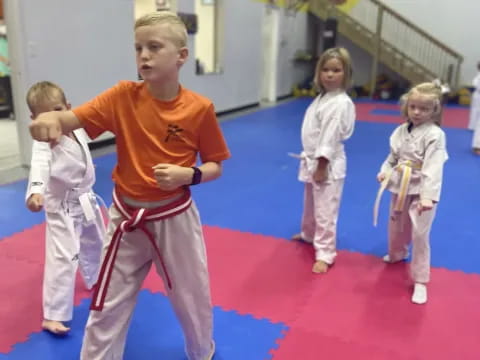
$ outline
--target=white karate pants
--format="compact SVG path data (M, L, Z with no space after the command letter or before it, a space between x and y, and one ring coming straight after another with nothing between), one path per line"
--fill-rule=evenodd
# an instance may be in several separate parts
M148 222L147 226L154 236L172 283L172 289L167 292L184 334L186 352L189 360L206 360L212 349L212 310L206 252L199 215L194 202L184 213L155 222ZM103 309L102 311L90 311L85 333L81 355L81 360L122 360L127 333L138 293L153 262L158 273L167 284L160 262L147 237L142 231L137 230L125 234L120 241L119 247ZM109 243L118 224L122 221L122 217L113 204L109 211L111 221L106 234ZM161 322L161 314L152 314L152 321ZM108 247L105 243L104 255ZM158 354L158 358L162 359L162 354Z
M304 199L304 206L301 229L301 235L304 240L313 244L315 251L315 258L329 264L333 264L336 257L336 232L339 209L344 183L344 179L330 180L320 183L312 182L305 182Z
M478 90L473 93L472 98L472 102L470 112L470 117L469 128L474 130L472 141L472 148L480 149L480 91Z
M45 263L43 287L43 312L44 319L60 321L68 321L72 319L76 273L78 267L86 286L89 290L96 282L100 266L101 253L105 235L105 227L98 204L94 207L97 219L87 224L78 201L64 201L57 212L46 212L46 236Z
M480 90L477 90L472 93L471 103L470 108L469 121L468 128L471 130L475 130L479 125L480 127Z
M391 261L397 261L406 258L408 255L409 244L412 243L412 257L410 265L410 273L414 282L419 283L428 283L430 279L430 241L429 237L432 224L435 217L436 209L436 204L431 210L425 211L420 215L418 213L418 204L420 200L418 195L407 195L403 211L398 213L393 210L397 198L397 194L392 194L390 206L389 233L388 243L389 251L388 251Z

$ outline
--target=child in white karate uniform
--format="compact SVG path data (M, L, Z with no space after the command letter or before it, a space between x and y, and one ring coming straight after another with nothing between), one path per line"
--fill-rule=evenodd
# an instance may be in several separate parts
M471 103L470 110L470 115L469 128L474 131L472 142L472 147L473 151L476 155L480 155L480 62L477 64L478 72L472 82L473 90Z
M406 259L410 242L413 246L410 270L414 285L412 301L417 304L424 304L427 300L427 284L430 279L430 242L429 235L436 211L436 205L440 199L444 163L447 159L445 132L440 128L440 122L442 111L441 101L442 95L440 87L432 83L422 83L411 89L402 99L402 113L407 121L395 129L390 138L390 153L381 168L377 178L382 185L378 194L374 214L376 224L376 219L380 197L385 187L392 193L390 209L388 239L388 253L383 260L388 263L394 263Z
M324 52L319 59L316 66L315 81L321 92L309 106L304 117L301 134L303 147L299 173L299 180L305 183L304 198L304 208L301 227L301 233L293 236L292 240L300 240L313 244L315 251L315 261L312 269L313 273L325 273L334 262L336 257L336 229L339 209L346 173L346 156L343 142L351 136L354 130L355 114L355 106L346 92L351 81L352 71L350 55L345 48L333 48Z
M43 288L43 328L55 334L66 334L70 329L63 323L72 319L75 279L78 266L88 289L91 289L97 280L105 230L101 213L92 189L95 179L94 167L87 143L86 133L81 129L62 136L56 145L34 141L32 149L31 167L26 198L27 207L35 213L45 207L46 223L45 265ZM39 114L51 111L62 111L70 109L62 89L50 82L45 81L32 85L27 94L27 103L31 111L33 122Z

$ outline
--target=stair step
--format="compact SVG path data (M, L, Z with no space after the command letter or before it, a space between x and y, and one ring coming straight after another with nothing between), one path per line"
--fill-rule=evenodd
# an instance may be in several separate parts
M330 0L309 0L310 12L321 19L325 20L329 17L333 17L337 19L338 23L338 32L349 38L352 42L373 56L375 52L376 36L369 25L364 25L354 18L346 13L331 5ZM392 69L411 82L422 81L436 77L435 73L424 66L413 58L396 47L396 43L389 43L382 37L379 52L379 61ZM397 14L392 13L386 6L386 15L399 18ZM444 51L450 51L454 58L456 53L445 47L438 49L447 49ZM418 32L422 37L422 33L413 27L413 32ZM369 5L377 4L369 0ZM457 55L457 59L462 56ZM433 38L433 44L436 44Z

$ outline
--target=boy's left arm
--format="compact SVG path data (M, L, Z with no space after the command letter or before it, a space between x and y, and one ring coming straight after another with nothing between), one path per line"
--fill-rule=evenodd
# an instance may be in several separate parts
M202 178L201 182L206 182L214 180L222 175L222 161L229 159L231 155L222 132L216 116L213 104L210 104L206 112L202 122L199 128L199 135L198 150L202 164L198 167L202 173Z
M172 190L181 186L206 182L214 180L221 176L222 172L222 161L228 159L231 155L217 120L213 105L212 103L206 111L205 115L202 122L199 127L198 142L198 150L202 163L198 168L200 172L194 179L195 172L194 168L168 164L158 164L153 167L154 171L154 175L160 188L164 190Z
M156 165L153 167L154 173L158 186L163 190L170 191L182 186L196 184L211 181L221 176L222 170L221 162L206 162L198 167L201 175L198 179L198 182L194 182L195 178L194 179L195 171L193 167L185 167L177 165L161 163Z
M206 182L214 180L218 178L222 175L222 164L221 162L217 162L209 161L211 162L206 162L200 165L198 168L201 172L201 178L200 183ZM192 175L193 177L193 172Z

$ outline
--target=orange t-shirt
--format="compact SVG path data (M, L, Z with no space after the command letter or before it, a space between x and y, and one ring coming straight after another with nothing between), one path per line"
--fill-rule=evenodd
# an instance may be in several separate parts
M73 110L92 140L107 130L115 134L118 160L113 173L113 180L121 194L140 201L158 201L182 192L181 188L171 191L164 191L159 188L154 177L152 167L159 163L165 163L188 167L195 166L198 153L203 162L219 162L229 158L230 154L217 121L213 105L207 98L182 87L175 99L167 102L158 100L151 96L145 84L128 81L121 81L113 87L86 103Z

